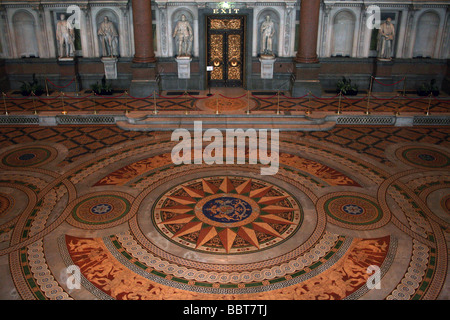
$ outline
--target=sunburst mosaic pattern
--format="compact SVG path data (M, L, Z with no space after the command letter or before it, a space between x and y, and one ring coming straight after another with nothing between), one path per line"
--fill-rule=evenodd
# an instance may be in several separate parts
M156 205L153 212L153 219L156 227L166 237L182 246L207 252L231 254L249 252L274 246L285 240L296 231L301 224L302 220L301 208L291 195L282 189L270 183L255 179L232 176L221 176L198 179L180 185L163 195Z

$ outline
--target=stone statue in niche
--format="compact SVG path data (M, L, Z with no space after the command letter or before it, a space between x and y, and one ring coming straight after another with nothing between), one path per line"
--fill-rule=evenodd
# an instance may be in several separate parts
M118 56L118 33L114 25L106 15L103 21L99 26L98 31L98 36L99 36L102 49L102 57L114 57Z
M275 27L274 23L269 15L267 15L265 20L261 25L260 31L261 35L261 58L272 58L275 56L273 52L273 38L275 34Z
M385 22L383 22L380 26L378 38L378 58L381 60L391 60L393 56L393 46L395 35L395 30L394 26L391 21L391 18L388 17Z
M75 32L74 28L70 26L69 22L65 19L65 15L61 13L60 19L57 23L56 30L56 38L58 43L59 55L59 59L68 58L73 57L74 53Z
M178 51L177 57L191 57L191 52L194 35L193 34L193 30L190 24L187 20L185 14L181 15L181 20L178 21L175 27L173 34L173 38L176 38Z

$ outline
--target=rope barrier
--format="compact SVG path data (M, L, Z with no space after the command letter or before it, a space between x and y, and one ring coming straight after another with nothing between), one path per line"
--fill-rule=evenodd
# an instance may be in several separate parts
M71 99L84 99L88 98L93 95L95 94L93 93L90 94L86 96L80 97L73 97L68 95L64 95L68 98Z
M31 97L32 94L31 93L27 96L16 98L8 96L10 95L5 94L5 95L8 99L15 100L26 100L30 97Z
M156 95L162 98L169 99L176 99L184 96L184 93L180 95L175 97L170 97L164 96L157 94Z
M380 98L373 95L371 96L376 100L393 100L399 97L400 96L395 96L391 98Z
M316 99L321 100L332 100L339 96L339 93L337 94L333 97L326 98L322 98L318 97L311 93L310 92L311 96L312 96Z
M270 99L277 96L277 94L274 94L273 96L265 98L254 96L256 95L251 94L254 98L258 99L267 100L265 99Z
M221 94L218 94L222 97L228 99L239 99L244 97L248 95L247 94L246 92L244 95L237 97L227 97Z
M128 93L127 94L130 98L140 100L144 100L152 97L154 95L152 94L146 97L141 98L132 96Z
M450 100L439 99L435 96L433 94L433 98L436 100L440 102L449 103L450 103Z
M386 86L393 86L405 80L405 78L402 79L392 84L385 84L379 81L374 77L372 75L372 77L375 81L381 85Z
M213 94L210 96L201 97L193 96L188 93L187 95L192 98L195 99L201 100L203 99L207 99L212 97L216 95L214 94Z
M60 97L62 95L60 95L50 98L43 98L39 96L38 97L39 100L54 100Z
M344 99L351 101L355 102L353 103L357 103L361 101L362 101L368 97L366 96L365 96L359 99L354 99L346 97L348 96L343 95Z
M290 97L286 96L283 94L280 95L288 99L302 99L306 97L307 96L309 95L307 94L303 95L305 96L297 97Z
M114 96L109 96L109 95L107 96L98 94L94 94L97 96L103 98L111 99L115 99L120 98L126 94L124 93L120 94L122 95Z
M76 78L74 77L67 85L63 86L59 86L50 81L47 77L46 80L55 87L58 88L66 88L72 84L75 80Z

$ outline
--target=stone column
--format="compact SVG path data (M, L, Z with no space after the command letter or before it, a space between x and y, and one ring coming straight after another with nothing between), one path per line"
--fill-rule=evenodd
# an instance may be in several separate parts
M319 22L320 4L320 0L301 0L300 12L299 31L298 51L295 60L298 63L318 63L317 49L317 45Z
M317 53L317 48L319 24L320 4L320 0L302 0L300 10L298 49L294 62L296 64L295 79L292 88L292 96L303 96L310 93L314 94L316 96L322 96L322 86L319 80L320 65Z
M153 46L153 36L152 19L151 0L132 0L133 27L134 33L134 40L135 52L132 65L132 78L130 86L130 95L137 97L147 97L159 90L158 89L158 84L156 79L157 73L156 59Z
M133 23L134 31L135 53L134 57L133 62L138 63L152 63L156 61L153 45L153 36L152 19L151 0L132 0Z

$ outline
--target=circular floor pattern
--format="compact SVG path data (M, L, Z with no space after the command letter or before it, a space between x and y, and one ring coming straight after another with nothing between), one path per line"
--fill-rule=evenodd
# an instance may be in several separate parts
M209 109L212 110L217 110L221 111L225 110L230 111L240 110L246 108L247 108L247 101L242 99L230 99L221 97L219 98L214 98L208 99L204 102L204 106Z
M447 214L450 214L450 195L446 195L448 196L443 197L441 201L441 206Z
M197 179L183 183L173 188L162 195L153 208L152 218L155 228L167 239L189 249L218 254L236 254L271 248L290 238L300 227L303 217L301 207L293 197L284 190L270 183L260 180L235 176L221 176Z
M318 210L324 210L332 223L342 226L358 229L373 229L379 227L387 222L382 210L377 203L376 199L370 197L362 194L347 192L342 192L338 193L330 194L318 200Z
M35 146L29 147L15 149L4 154L0 156L1 162L4 166L12 168L31 167L36 167L41 166L55 159L57 155L57 151L53 148L48 146Z
M118 220L125 216L129 212L131 204L129 200L119 195L113 195L103 194L88 197L77 204L72 211L72 216L74 220L82 224L91 225L102 225L109 224Z
M421 168L434 169L440 169L448 167L450 163L450 159L448 155L441 151L432 148L418 147L402 147L397 150L396 155L400 160L406 163L415 167Z
M1 217L12 207L14 203L14 199L11 197L5 194L0 194L0 217Z

